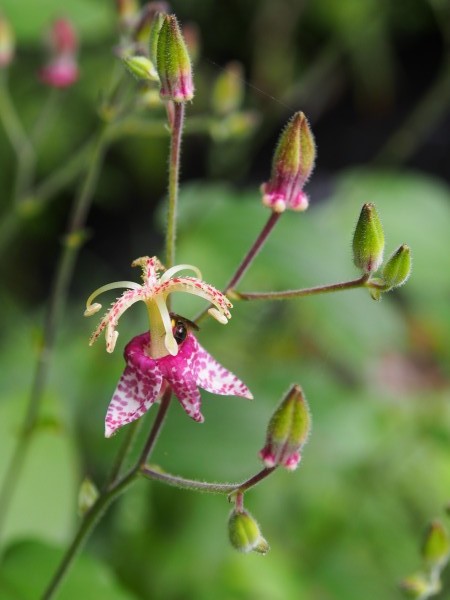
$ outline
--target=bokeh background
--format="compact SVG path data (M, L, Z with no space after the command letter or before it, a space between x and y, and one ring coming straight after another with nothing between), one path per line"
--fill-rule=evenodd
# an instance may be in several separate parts
M255 402L204 395L205 425L192 423L175 402L152 460L174 474L219 481L239 481L256 472L267 421L277 401L291 383L301 383L311 406L314 428L298 472L277 472L246 496L246 506L256 516L272 549L266 557L238 554L228 546L226 525L230 508L224 497L202 495L141 481L111 507L91 538L58 597L62 600L85 598L177 600L357 600L400 599L399 580L420 567L419 544L429 519L441 516L450 497L449 308L450 7L446 0L309 0L182 1L171 6L196 43L196 96L189 108L184 144L177 262L199 265L206 281L222 288L269 215L260 202L259 185L268 177L271 156L279 131L293 112L302 109L309 118L319 148L316 170L307 188L311 204L306 214L285 214L239 288L246 291L295 288L355 278L350 249L352 231L363 202L375 202L384 224L388 254L403 242L412 246L415 271L406 286L375 303L364 290L282 303L237 303L228 327L205 321L199 336L203 345L253 389ZM101 487L125 433L103 439L103 415L122 369L124 343L146 327L146 311L137 309L122 320L116 353L107 356L102 342L89 349L86 344L94 323L82 318L85 298L104 282L136 278L129 265L136 256L162 254L168 139L161 108L143 109L139 85L125 73L122 85L125 107L135 117L108 146L86 225L86 238L76 262L67 303L58 327L36 432L3 532L0 599L13 600L37 599L77 526L77 492L86 475ZM100 127L103 98L113 71L122 69L115 52L119 37L114 0L3 0L1 7L17 34L17 53L8 77L15 107L28 131L44 112L33 183L20 211L13 206L17 160L2 126L0 130L1 335L0 340L0 475L6 471L30 392L50 290L73 199L85 175L84 167L42 206L34 203L40 184L59 171ZM40 83L37 74L44 61L43 37L53 18L63 15L72 19L80 34L80 80L71 89L56 94ZM211 99L211 91L231 60L242 67L242 104L225 116ZM203 305L179 299L176 310L191 318ZM144 437L155 413L150 411L141 430Z

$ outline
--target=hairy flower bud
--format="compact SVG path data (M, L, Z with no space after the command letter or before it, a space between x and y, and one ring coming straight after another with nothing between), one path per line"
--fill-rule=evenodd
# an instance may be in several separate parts
M14 33L10 25L10 24L4 16L0 14L0 68L4 68L9 66L13 59L14 55L15 46Z
M287 124L280 137L273 157L271 179L260 187L263 194L263 203L275 212L282 212L287 209L302 211L308 207L308 199L302 188L310 176L314 167L316 152L314 139L307 120L303 112L297 112Z
M429 526L426 532L422 548L422 557L430 568L437 568L441 569L448 561L450 554L450 542L448 534L442 523L438 521L434 521Z
M260 452L260 457L268 468L281 465L290 470L295 470L301 458L300 451L307 441L311 427L311 417L308 405L300 386L294 384L273 413L268 426L265 446Z
M151 24L149 38L149 54L153 64L157 65L157 54L158 40L160 31L165 19L165 13L157 12L154 16Z
M156 70L152 62L147 58L143 56L123 57L123 62L131 74L141 81L160 81Z
M384 235L382 225L377 213L375 206L371 202L363 205L354 233L352 246L353 250L354 264L368 274L376 272L382 263L384 248Z
M398 248L389 259L385 265L382 274L385 283L387 287L387 291L400 286L406 282L410 275L412 267L411 260L411 252L409 246L404 244Z
M192 100L194 92L191 63L185 42L175 15L165 15L163 23L159 32L157 46L157 68L161 83L160 94L163 99L180 103Z
M230 544L237 550L244 553L248 553L252 551L263 554L267 553L269 549L269 545L262 535L258 524L248 511L235 509L230 516L228 525Z

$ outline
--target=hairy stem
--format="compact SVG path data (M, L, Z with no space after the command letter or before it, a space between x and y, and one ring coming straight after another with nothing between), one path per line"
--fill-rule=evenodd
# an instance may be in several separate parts
M267 240L269 235L280 217L282 213L272 212L267 222L237 269L233 276L225 287L225 294L240 281Z
M147 478L165 483L165 484L184 489L201 492L216 494L229 494L245 492L260 482L272 473L277 467L267 468L263 469L253 476L243 482L230 484L226 483L213 483L184 478L167 473L158 469L158 467L151 465L145 465L141 467L141 473Z
M174 113L171 136L171 142L169 164L169 185L168 189L169 199L166 238L166 261L165 266L169 268L174 265L175 259L176 227L178 200L181 141L183 129L185 109L184 103L174 103Z
M223 291L226 295L241 280L253 261L264 245L274 227L278 221L282 213L278 213L272 212L268 220L247 253L244 257L226 286ZM211 305L209 305L196 317L195 322L201 321L207 313Z
M367 274L357 279L344 282L295 290L289 290L278 292L253 292L249 293L239 292L235 290L230 290L229 295L232 299L247 300L279 300L297 298L329 293L364 287L381 287L376 284L369 282Z

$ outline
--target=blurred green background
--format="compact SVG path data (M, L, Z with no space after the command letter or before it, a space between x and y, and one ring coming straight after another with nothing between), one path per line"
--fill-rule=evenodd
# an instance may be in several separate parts
M272 547L268 556L239 555L228 546L226 526L230 508L225 497L199 495L142 480L106 513L57 598L64 600L84 598L179 600L357 600L400 599L399 580L419 567L419 544L423 528L449 502L450 470L449 344L450 328L449 178L450 8L445 0L410 0L400 3L376 0L282 0L240 1L187 0L172 3L172 10L198 34L199 54L195 68L197 95L187 110L187 134L184 141L177 262L198 265L206 281L222 288L268 218L257 188L268 176L273 148L281 127L295 110L303 110L310 119L318 147L317 168L307 188L311 207L305 214L285 214L239 288L243 290L279 290L355 278L350 249L352 231L363 202L375 202L384 224L388 254L403 242L412 247L415 268L407 285L376 303L362 290L283 303L236 303L229 326L205 321L198 338L213 355L247 383L256 398L253 402L204 394L205 423L201 426L189 420L175 402L152 461L175 473L206 480L241 481L259 469L257 457L273 407L292 382L302 384L313 414L313 432L296 473L278 472L246 496L246 506L255 515ZM87 295L105 282L137 278L129 266L136 256L162 254L168 140L160 109L155 109L157 126L118 137L108 148L87 222L87 238L78 258L63 319L59 326L38 426L6 524L0 568L0 600L37 599L77 526L77 493L86 475L101 487L125 432L108 441L103 438L103 415L123 367L122 350L127 341L146 327L146 312L140 307L122 320L116 353L107 356L102 340L91 349L86 345L94 323L81 317ZM121 67L113 51L118 43L117 17L113 0L42 0L3 0L2 8L17 34L17 54L9 76L11 95L26 129L32 128L50 95L36 76L45 58L41 40L52 19L63 14L73 20L80 34L80 81L57 97L37 146L36 183L21 211L13 212L16 160L2 126L0 130L1 335L0 340L0 477L6 470L29 395L51 284L74 195L84 176L83 170L38 211L32 194L83 145L99 125L99 109L113 70ZM232 120L211 107L211 87L231 59L242 63L245 98ZM141 93L131 77L123 78L124 97L141 120L148 114L131 103ZM203 305L175 298L177 312L192 318ZM142 437L149 430L155 410L145 416Z

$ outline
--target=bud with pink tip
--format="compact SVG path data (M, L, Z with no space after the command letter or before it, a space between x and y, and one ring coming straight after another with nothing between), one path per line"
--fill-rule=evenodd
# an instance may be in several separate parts
M303 190L304 185L311 174L314 166L316 152L314 139L307 120L303 112L296 112L281 134L273 157L271 177L269 181L263 184L261 188L263 195L263 203L275 212L280 213L287 209L302 211L308 207L308 199Z
M160 94L164 100L171 100L177 103L182 103L192 100L194 92L191 63L187 48L177 20L175 15L165 15L158 37L157 44L157 68L161 83Z
M14 33L9 23L5 17L0 13L0 68L4 68L8 67L11 63L13 59L14 55L15 45Z
M51 87L63 89L71 86L77 81L79 74L78 66L76 58L78 43L76 32L71 22L67 19L62 18L55 21L50 32L48 43L50 50L50 59L40 72L40 77L41 81Z
M311 427L311 417L308 405L300 385L293 385L274 412L268 426L265 446L259 453L266 466L270 468L280 465L289 470L295 470L301 458L300 451L307 441Z

